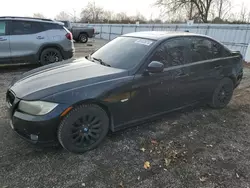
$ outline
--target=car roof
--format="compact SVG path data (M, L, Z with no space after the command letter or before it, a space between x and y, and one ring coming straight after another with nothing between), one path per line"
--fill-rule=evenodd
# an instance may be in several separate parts
M14 20L29 21L35 21L40 22L55 23L60 24L59 22L49 19L40 18L26 17L9 16L8 16L2 16L1 18L0 16L0 20Z
M209 38L207 37L209 36L198 34L186 32L176 31L142 31L144 32L139 32L129 33L121 36L132 37L143 38L147 39L156 40L162 40L173 37L184 36L200 36Z

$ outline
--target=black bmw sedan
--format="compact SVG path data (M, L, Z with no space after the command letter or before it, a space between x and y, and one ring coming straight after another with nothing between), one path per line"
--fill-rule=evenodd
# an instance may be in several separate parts
M89 56L69 62L62 62L38 68L28 72L13 80L6 94L6 101L9 108L10 122L12 129L25 139L33 143L48 144L59 143L69 152L81 153L94 148L102 142L109 130L114 131L136 124L171 111L177 110L199 102L204 102L215 108L223 108L228 104L233 94L234 89L238 86L243 76L242 55L238 52L231 51L215 40L207 36L180 32L138 32L124 35L113 40Z

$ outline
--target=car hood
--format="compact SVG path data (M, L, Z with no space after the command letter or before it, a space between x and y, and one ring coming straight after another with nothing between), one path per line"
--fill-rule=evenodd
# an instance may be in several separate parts
M103 66L98 63L95 63L84 58L75 60L67 61L63 63L58 63L38 68L25 73L18 78L14 80L10 86L10 88L15 94L19 98L26 100L37 100L59 92L68 90L89 85L97 84L100 82L104 82L107 80L114 79L118 78L122 76L127 76L128 72L126 70Z

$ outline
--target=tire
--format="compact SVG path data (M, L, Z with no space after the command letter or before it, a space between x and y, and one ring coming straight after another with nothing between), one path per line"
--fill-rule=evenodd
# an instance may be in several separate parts
M223 78L219 83L213 93L212 98L210 105L213 108L218 109L226 107L230 101L232 97L234 89L233 81L229 78Z
M70 111L68 115L64 118L59 126L58 131L58 139L61 145L68 151L74 153L83 153L87 151L95 148L103 141L107 134L109 129L109 119L106 113L102 108L97 105L91 104L86 105L81 105L77 107Z
M88 35L83 33L84 34L80 34L78 38L78 41L82 43L87 43L88 41Z
M40 64L42 65L46 65L57 62L62 61L63 59L62 55L60 51L54 48L47 48L43 50L40 56Z

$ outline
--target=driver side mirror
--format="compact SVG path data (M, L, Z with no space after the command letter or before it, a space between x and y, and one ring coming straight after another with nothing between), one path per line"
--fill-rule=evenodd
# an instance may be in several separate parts
M164 68L164 64L158 61L153 61L148 65L147 70L147 72L152 73L158 73L163 72Z

